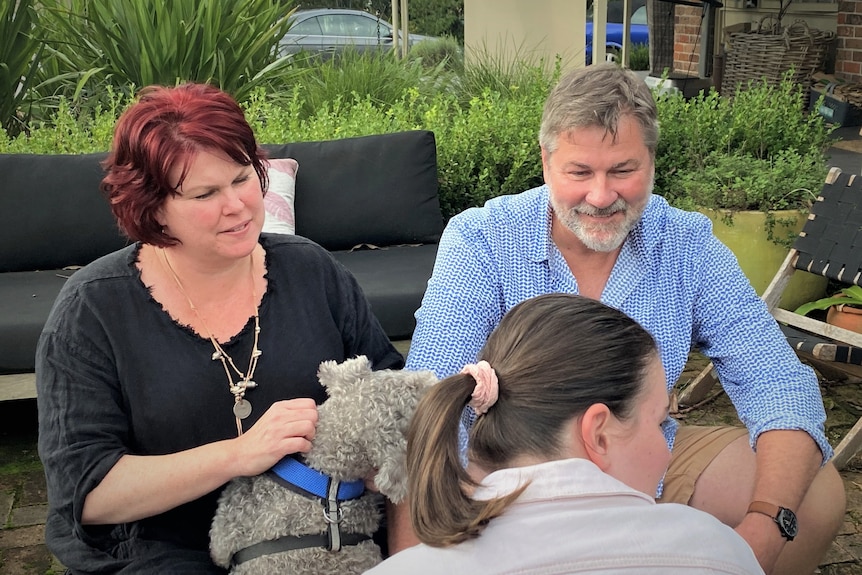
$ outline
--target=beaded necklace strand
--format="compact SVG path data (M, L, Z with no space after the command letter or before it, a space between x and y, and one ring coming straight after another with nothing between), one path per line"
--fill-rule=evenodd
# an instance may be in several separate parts
M252 378L262 352L258 347L260 333L259 312L256 295L254 289L254 257L253 253L249 255L252 285L252 294L255 307L254 320L254 340L248 368L245 373L238 369L233 359L225 351L219 343L187 293L172 265L164 248L158 248L162 255L164 263L174 280L179 290L186 299L190 308L205 330L208 338L214 347L214 351L211 357L212 361L221 361L228 380L230 393L234 396L233 412L235 416L238 436L243 434L242 420L248 417L252 411L251 403L245 398L247 390L257 387L257 383ZM231 369L239 378L235 381Z

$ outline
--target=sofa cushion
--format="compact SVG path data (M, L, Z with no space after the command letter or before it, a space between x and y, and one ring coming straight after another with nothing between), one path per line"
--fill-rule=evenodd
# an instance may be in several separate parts
M304 142L263 146L272 158L295 158L303 168L297 173L296 190L296 233L312 240L332 251L349 249L362 244L381 246L438 242L444 224L439 206L434 133L427 131L410 131L321 142Z
M433 269L437 251L437 244L426 244L417 246L396 246L375 250L335 251L332 255L345 266L356 278L371 306L372 310L391 340L409 339L414 331L415 323L414 313L419 307Z
M35 351L37 342L55 299L66 280L73 272L64 270L0 273L0 317L2 321L0 332L0 374L33 372L35 364Z
M281 158L269 160L268 176L269 184L267 194L264 199L265 213L265 219L262 231L269 233L278 233L291 235L295 233L295 180L299 162L291 158Z
M56 269L71 265L84 265L107 253L123 247L127 242L118 229L108 204L98 188L103 174L100 164L106 153L79 155L54 155L0 154L0 260L0 272Z

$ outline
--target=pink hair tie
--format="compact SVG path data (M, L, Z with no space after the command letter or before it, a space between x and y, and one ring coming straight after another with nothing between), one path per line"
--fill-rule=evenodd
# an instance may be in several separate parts
M497 374L487 361L482 360L476 364L469 364L464 366L461 373L471 375L477 383L472 394L472 398L468 405L472 407L478 415L484 414L497 402L499 390Z

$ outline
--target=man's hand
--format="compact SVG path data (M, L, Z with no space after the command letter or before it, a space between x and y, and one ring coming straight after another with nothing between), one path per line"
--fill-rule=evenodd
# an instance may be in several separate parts
M787 541L781 534L777 525L771 517L758 513L748 513L735 530L748 542L765 573L770 574L774 568L779 555Z

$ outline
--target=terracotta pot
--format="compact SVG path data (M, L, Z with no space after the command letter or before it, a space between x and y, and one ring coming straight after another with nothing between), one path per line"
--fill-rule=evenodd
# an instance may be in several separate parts
M862 334L862 308L857 308L842 304L840 305L834 305L829 308L827 314L827 323Z

